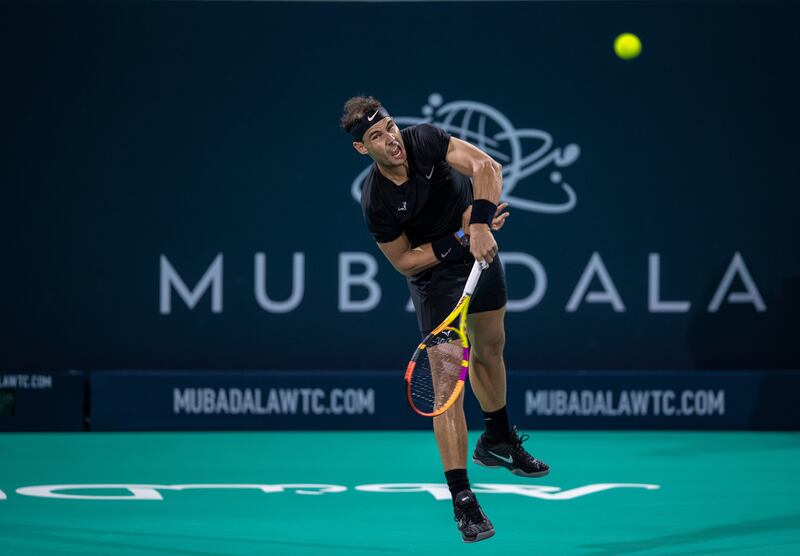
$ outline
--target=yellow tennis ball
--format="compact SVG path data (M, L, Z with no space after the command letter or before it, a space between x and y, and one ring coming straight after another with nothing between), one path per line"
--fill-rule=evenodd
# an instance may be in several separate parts
M636 58L641 52L642 47L640 39L635 35L631 33L622 33L614 40L614 50L618 57L625 60L630 60Z

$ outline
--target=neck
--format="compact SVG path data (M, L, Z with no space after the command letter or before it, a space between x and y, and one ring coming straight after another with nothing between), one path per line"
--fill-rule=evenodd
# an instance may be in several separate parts
M381 164L376 161L376 166L382 175L397 185L401 185L408 180L408 161L406 160L402 165L392 166L386 166Z

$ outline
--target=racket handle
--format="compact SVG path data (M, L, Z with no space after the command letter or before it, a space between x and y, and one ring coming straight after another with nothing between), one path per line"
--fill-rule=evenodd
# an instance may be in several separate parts
M471 296L476 288L478 280L483 269L482 264L488 267L485 262L476 260L473 266L467 281L463 294L465 296Z

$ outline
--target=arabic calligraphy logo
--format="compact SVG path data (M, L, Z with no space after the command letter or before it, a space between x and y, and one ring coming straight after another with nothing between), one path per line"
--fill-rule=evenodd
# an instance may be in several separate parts
M430 123L443 129L451 135L469 142L481 149L503 165L503 191L502 200L508 202L510 207L531 212L552 214L567 213L575 207L578 198L571 186L565 181L559 169L572 165L580 157L580 147L572 142L562 147L553 148L553 139L549 133L536 129L516 129L505 115L489 105L473 101L455 101L444 104L441 94L433 93L428 97L428 104L422 108L423 117L396 117L395 121L401 126ZM549 182L560 187L566 196L566 201L555 203L540 202L512 195L518 184L552 164L556 168L550 172ZM354 200L359 201L363 182L371 167L367 167L356 178L350 187ZM524 154L524 147L533 147L532 153Z

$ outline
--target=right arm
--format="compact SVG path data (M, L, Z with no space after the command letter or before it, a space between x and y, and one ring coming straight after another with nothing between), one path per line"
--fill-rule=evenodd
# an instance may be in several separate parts
M437 265L440 261L434 254L432 245L429 243L413 248L404 232L398 237L391 241L383 243L378 243L378 246L397 271L406 276L412 276L427 269Z
M404 232L394 240L377 244L380 249L397 271L406 276L411 276L437 265L441 260L435 255L432 242L413 248ZM501 211L508 207L508 203L502 203L498 208L491 229L496 231L502 228L509 213ZM468 207L462 215L463 228L467 227L471 213L471 207Z

